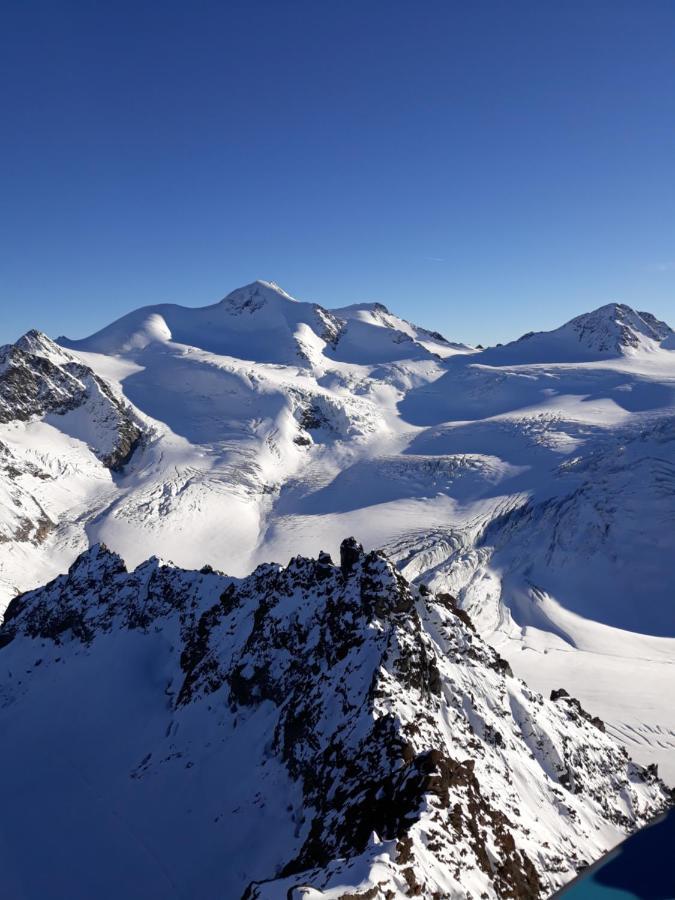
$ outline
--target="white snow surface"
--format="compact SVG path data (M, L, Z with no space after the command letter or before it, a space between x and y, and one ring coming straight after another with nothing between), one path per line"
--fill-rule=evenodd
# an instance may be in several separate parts
M12 602L0 635L0 767L5 775L0 843L3 896L28 900L107 900L153 898L280 900L287 897L452 898L545 897L666 806L670 795L652 772L632 764L623 748L567 696L547 701L511 674L505 661L479 637L448 598L407 584L388 559L347 541L338 568L324 555L316 561L297 557L285 569L266 564L242 581L208 570L190 573L152 558L129 574L119 557L97 544L80 556L65 576Z
M202 309L163 304L131 313L86 340L32 341L30 352L73 357L107 383L143 430L143 440L121 472L111 472L92 451L88 412L81 410L1 423L0 585L5 601L66 569L81 549L102 540L134 567L153 553L192 569L207 563L234 576L245 576L259 563L336 549L352 533L368 548L384 547L409 578L455 594L481 631L537 690L566 687L644 763L659 762L661 774L675 784L675 575L675 342L669 326L620 304L610 304L558 328L481 352L404 321L377 303L331 309L295 300L271 282L255 282ZM54 526L34 538L43 514Z

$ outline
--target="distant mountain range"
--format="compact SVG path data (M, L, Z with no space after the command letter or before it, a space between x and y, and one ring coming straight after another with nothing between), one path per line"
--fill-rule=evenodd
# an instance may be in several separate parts
M189 794L233 830L236 796L189 747L226 737L242 756L229 764L250 815L234 852L243 862L228 884L255 897L287 896L300 872L312 871L305 897L338 897L331 884L349 884L352 896L388 896L355 892L360 871L402 892L406 855L423 896L544 896L655 810L662 798L654 772L633 777L619 744L643 765L658 763L665 781L675 784L675 619L671 560L675 551L675 336L668 325L622 304L605 305L550 332L532 333L501 347L474 348L403 320L378 303L330 309L295 300L272 282L255 282L204 308L156 305L130 313L85 340L51 339L36 330L0 350L0 608L12 603L0 640L10 740L5 765L12 766L56 726L45 705L70 695L59 739L85 748L53 760L58 786L84 779L98 797L104 784L83 759L123 735L123 746L105 758L111 783L125 785L119 808L104 797L101 814L129 825L150 802L139 833L170 884L185 884L171 823L186 822ZM404 790L410 824L387 817L350 844L332 810L312 805L311 821L299 821L297 809L316 803L306 766L329 778L316 754L340 746L334 765L343 809L358 810L358 740L384 748L370 694L344 706L344 728L355 730L350 748L324 720L322 690L342 697L338 680L324 680L292 631L318 602L310 645L323 660L331 606L318 573L324 570L339 608L359 605L346 574L318 555L324 550L337 559L348 534L366 548L357 565L381 567L385 582L409 598L393 624L381 611L361 610L356 644L343 647L345 664L365 673L358 647L370 648L403 706L390 707L398 734L413 706L430 720L413 742L414 788ZM474 763L479 794L488 798L484 860L467 823L461 844L446 839L451 806L444 805L437 838L428 786L446 778L437 750L454 765ZM464 645L456 660L462 677L438 664L441 695L410 683L374 638L411 628L436 659L465 634L467 613L477 631L478 658ZM293 674L316 701L316 718L297 732L315 755L294 762L279 744L284 691L295 697L296 684L284 674L289 646L307 671ZM269 667L271 707L257 701L229 663L225 665L216 646L245 659L245 633L258 642L249 614L280 653L273 660L262 645L250 666ZM592 746L612 772L593 769L593 796L579 798L567 777L560 722L573 719L574 747ZM258 813L255 785L268 768L291 808ZM205 842L199 858L206 880L223 836L202 821L189 840ZM117 823L91 839L116 842L131 871L147 871L148 855L135 858ZM374 769L387 798L400 763L395 741ZM501 747L475 716L466 691L474 693L480 720L497 729L502 712L515 749ZM466 817L474 782L462 769L456 802ZM280 836L272 848L250 847L246 837L268 827ZM214 611L229 588L245 593L242 610ZM274 593L297 565L303 597ZM561 694L555 704L535 698L561 688L578 698L589 718ZM149 752L146 788L129 778ZM638 790L635 801L607 780L616 775ZM489 661L503 657L524 686ZM214 783L232 808L210 804ZM70 575L20 598L64 572L79 559ZM447 638L438 633L438 615L453 626ZM194 668L195 688L177 698ZM446 731L455 716L464 740ZM59 809L66 787L48 794ZM302 556L285 571L270 565ZM184 736L170 741L174 717ZM335 823L334 834L320 828L322 817ZM143 709L157 722L146 732ZM488 716L493 688L501 699ZM45 896L33 882L29 898ZM598 716L606 732L588 723Z

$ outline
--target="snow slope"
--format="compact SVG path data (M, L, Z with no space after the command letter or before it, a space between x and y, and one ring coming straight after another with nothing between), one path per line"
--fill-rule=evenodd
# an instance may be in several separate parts
M607 358L657 350L664 344L670 349L674 349L672 328L649 313L636 311L624 304L610 303L590 313L580 315L554 331L548 332L528 333L518 340L502 347L492 348L486 356L490 361L525 363L573 362Z
M0 425L0 489L7 502L6 542L0 544L0 572L5 600L63 571L84 547L102 540L134 567L153 553L193 569L208 563L239 577L261 563L337 549L345 534L355 534L368 548L385 547L409 578L456 594L483 633L537 689L568 688L644 762L659 761L662 773L675 783L675 672L675 622L672 565L675 499L675 346L671 329L648 314L612 303L558 328L480 352L402 320L377 303L331 309L296 301L272 283L256 282L203 309L165 304L134 312L83 341L46 342L44 352L78 361L120 403L143 437L118 472L105 465L95 437L84 430L93 416L85 404L72 411L34 409L26 419L18 400ZM53 525L46 533L41 510Z
M12 602L0 633L0 768L13 776L4 785L0 849L4 891L22 900L161 897L172 898L399 897L545 897L671 801L653 771L636 766L603 726L563 693L548 701L513 677L506 662L480 638L450 597L409 585L383 555L365 552L353 539L342 543L339 567L324 554L317 560L295 557L286 568L266 564L242 581L211 571L185 571L151 559L129 574L119 556L96 544L52 583Z
M196 347L223 356L232 356L257 362L297 365L300 360L315 361L325 353L333 359L348 362L387 362L440 351L445 355L455 352L467 352L472 348L450 344L440 334L428 332L391 315L382 304L362 304L329 311L317 304L296 301L275 283L259 281L229 293L221 302L202 308L189 308L168 304L147 307L131 313L83 341L58 340L63 346L100 353L125 353L143 349L154 343L174 342Z

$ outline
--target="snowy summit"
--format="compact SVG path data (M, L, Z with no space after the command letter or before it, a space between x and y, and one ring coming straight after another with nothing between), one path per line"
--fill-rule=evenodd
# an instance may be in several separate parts
M396 316L380 302L329 308L295 299L273 283L258 281L200 309L164 304L138 309L83 340L52 339L34 330L0 352L0 600L7 611L0 637L4 771L32 773L6 798L3 877L17 879L29 900L44 897L46 871L66 890L66 835L75 833L83 855L95 861L81 896L132 896L130 887L166 883L168 897L199 888L199 896L285 897L303 886L304 898L355 896L542 897L547 895L665 805L675 777L675 621L672 614L675 486L675 348L671 328L648 313L613 303L547 331L482 351ZM111 846L123 864L107 888L98 879ZM38 870L29 865L36 827L51 863ZM45 811L38 824L29 814L28 795ZM72 819L62 832L56 823L68 808ZM54 753L41 751L45 728Z

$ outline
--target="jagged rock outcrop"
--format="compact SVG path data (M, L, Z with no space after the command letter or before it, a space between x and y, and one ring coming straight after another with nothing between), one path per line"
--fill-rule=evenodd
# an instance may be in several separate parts
M16 740L0 749L0 764L9 772L24 752L38 771L63 743L70 747L68 766L76 765L82 718L95 720L113 744L134 748L116 757L113 782L126 785L111 801L118 819L131 821L155 860L175 887L202 897L304 897L544 898L628 832L666 807L670 796L654 772L640 767L577 705L558 692L556 701L546 700L511 675L507 664L481 639L451 597L410 585L382 553L367 553L352 539L343 542L339 566L325 553L315 560L296 557L285 567L264 564L246 579L233 579L209 569L190 573L152 559L129 574L118 556L99 544L80 557L66 575L13 601L0 632L0 726L6 734L18 709L23 720L40 717L45 695L68 689L78 714L59 718L54 738L36 756L35 745ZM134 717L125 708L142 701L142 728L119 734ZM104 790L97 780L112 776L89 769L87 790ZM173 853L171 837L178 830L185 852ZM62 802L78 804L65 778ZM105 716L96 719L97 695L105 695ZM86 821L80 828L109 828L108 820ZM138 689L130 698L128 680L138 668Z
M610 303L590 313L583 314L571 320L569 324L578 337L579 342L600 352L619 353L629 348L636 349L644 338L658 343L673 335L671 327L648 312L639 312L624 304Z
M50 414L61 416L82 408L88 419L87 434L91 442L91 449L108 468L119 471L129 460L140 440L141 430L127 406L116 397L108 385L87 366L80 362L38 331L30 331L14 344L0 348L0 424L16 421L25 421Z
M622 303L608 303L590 312L579 315L552 331L540 332L530 331L515 341L488 349L482 358L487 362L501 364L551 363L619 358L630 358L645 352L649 354L661 348L667 349L673 346L673 332L670 326L650 313L636 310Z

